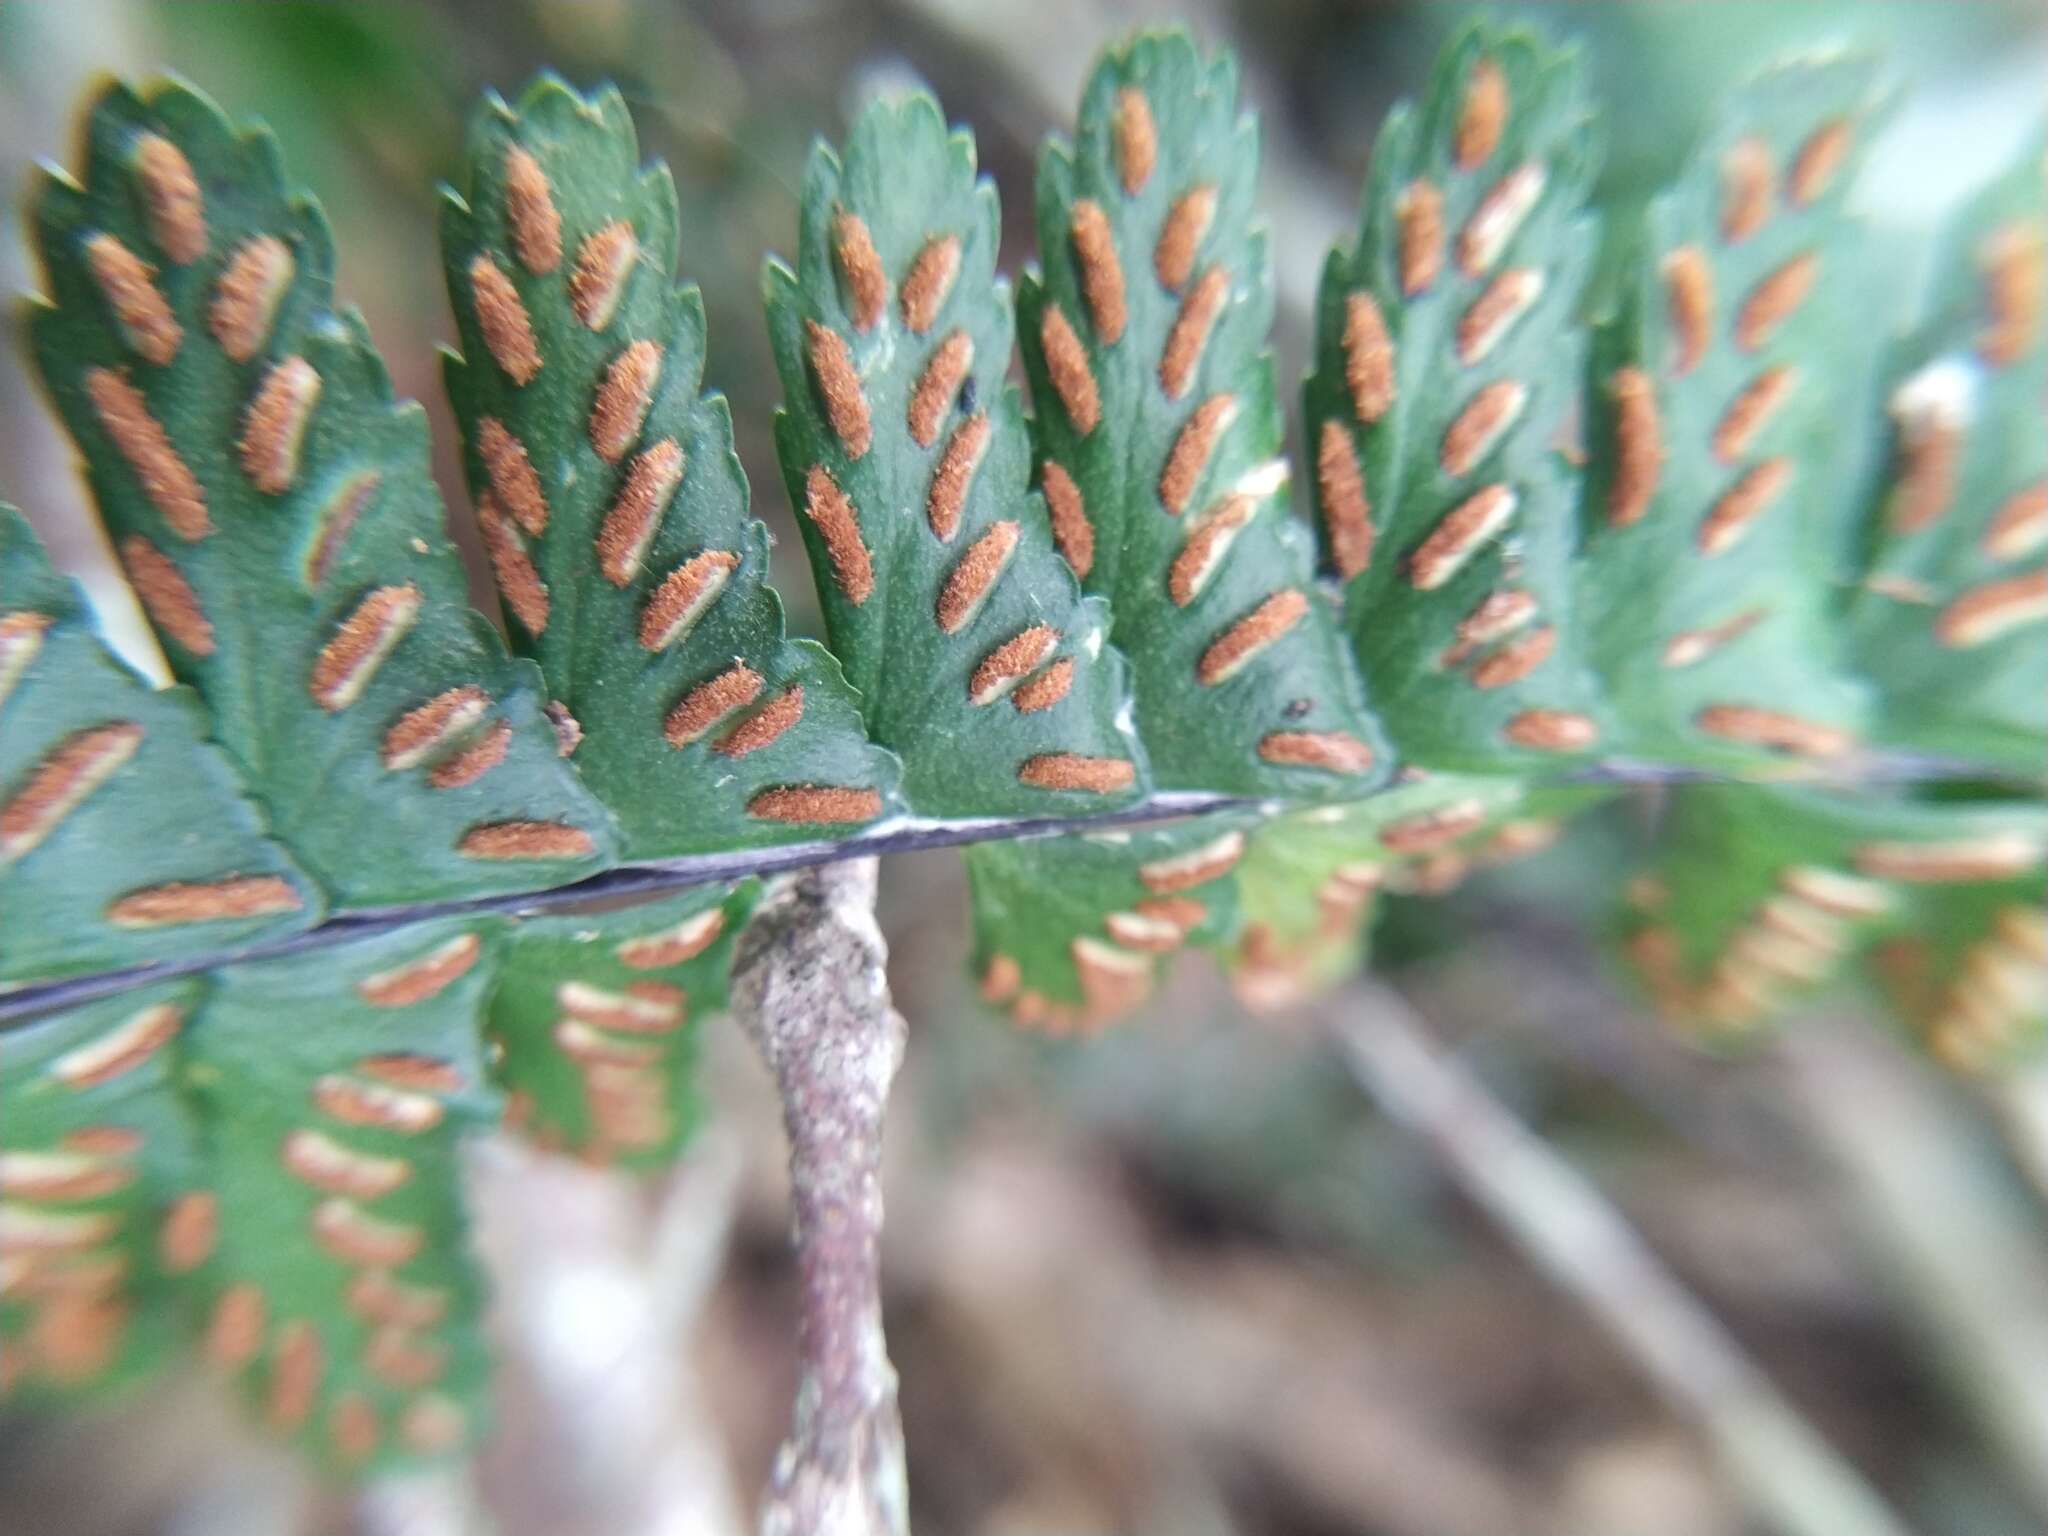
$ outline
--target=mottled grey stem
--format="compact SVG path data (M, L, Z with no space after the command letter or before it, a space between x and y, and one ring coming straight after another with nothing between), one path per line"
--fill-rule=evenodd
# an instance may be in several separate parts
M871 858L810 869L785 878L756 913L737 945L731 992L733 1010L777 1079L789 1144L794 1239L801 1282L800 1373L791 1433L778 1454L759 1521L763 1536L908 1536L907 1492L896 1377L888 1358L881 1317L878 1252L882 1221L880 1162L886 1096L902 1058L907 1026L891 1005L885 974L886 948L873 914L878 864Z

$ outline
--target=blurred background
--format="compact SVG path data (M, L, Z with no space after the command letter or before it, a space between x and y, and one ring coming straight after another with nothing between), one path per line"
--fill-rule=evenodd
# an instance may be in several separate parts
M1583 823L1561 848L1432 901L1393 900L1375 936L1373 1007L1445 1043L1457 1081L1481 1087L1539 1135L1520 1224L1457 1173L1460 1150L1377 1112L1312 1028L1248 1016L1197 962L1135 1023L1096 1043L1023 1041L978 1010L965 983L964 885L957 856L909 855L884 866L883 918L912 1047L891 1123L885 1280L919 1531L933 1536L1116 1533L1169 1536L1739 1536L1773 1497L1802 1498L1770 1447L1815 1435L1929 1536L2022 1536L2048 1527L2048 1086L1966 1090L1909 1057L1854 1011L1810 1019L1737 1063L1709 1059L1667 1036L1614 985L1592 939L1647 807L1628 803ZM514 92L540 66L626 91L647 153L671 161L684 207L682 271L706 293L713 383L727 393L795 627L815 629L812 592L771 459L775 386L757 296L762 253L791 247L803 156L876 90L921 81L972 128L1007 209L1008 268L1023 261L1035 146L1065 120L1095 50L1139 22L1177 17L1238 54L1265 132L1264 200L1278 239L1280 377L1299 378L1309 298L1324 248L1346 232L1376 127L1469 7L1328 0L673 0L476 0L344 5L11 0L0 6L0 173L18 190L36 159L70 160L73 105L97 74L175 71L272 128L336 228L343 296L363 308L401 391L427 403L459 539L467 518L435 349L453 335L435 252L436 199L479 91ZM637 1190L492 1145L476 1171L507 1359L502 1432L468 1480L353 1500L317 1488L245 1437L204 1382L177 1381L88 1422L0 1418L0 1532L28 1536L262 1536L369 1529L441 1532L483 1516L507 1536L738 1533L787 1420L795 1351L780 1134L770 1088L740 1041L716 1023L706 1044L711 1130L670 1186ZM2011 154L2048 98L2048 13L2034 0L1498 4L1584 43L1608 142L1607 199L1626 206L1671 174L1726 84L1781 52L1853 37L1889 51L1903 97L1860 189L1889 293L1911 294L1933 221ZM139 664L153 664L11 329L0 343L0 497L20 503ZM1634 1229L1669 1272L1648 1300L1620 1287L1589 1309L1545 1280L1546 1240L1600 1271L1581 1198ZM34 287L13 200L0 207L0 290ZM1675 1336L1727 1373L1677 1389L1655 1353Z

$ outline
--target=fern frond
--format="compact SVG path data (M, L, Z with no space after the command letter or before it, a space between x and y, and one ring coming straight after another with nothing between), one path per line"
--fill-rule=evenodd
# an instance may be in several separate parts
M644 166L621 96L543 81L475 118L464 194L445 200L443 250L464 353L446 360L472 488L519 659L466 604L415 406L399 404L358 315L335 309L326 225L285 183L276 144L178 84L102 90L88 113L83 181L45 174L31 213L50 298L30 308L32 344L126 570L184 688L153 692L111 658L18 516L0 513L0 1019L130 986L0 1038L0 1394L69 1403L195 1352L236 1377L267 1428L350 1478L468 1449L486 1413L481 1281L465 1249L462 1140L500 1115L545 1148L640 1171L672 1164L699 1118L693 1056L766 867L983 838L967 855L981 995L1025 1028L1091 1031L1153 997L1170 953L1208 948L1254 1005L1293 1000L1360 967L1379 894L1445 892L1472 870L1538 850L1602 790L1580 769L1596 750L1661 779L1823 758L1875 778L1862 746L1963 759L1942 771L2038 779L2048 730L2047 168L2038 143L1958 221L1930 316L1886 365L1894 440L1875 502L1859 504L1861 395L1889 338L1853 311L1866 252L1842 202L1878 98L1867 59L1809 58L1741 90L1682 178L1617 244L1618 300L1585 337L1594 134L1575 59L1524 31L1482 25L1452 43L1420 108L1397 111L1375 153L1357 241L1325 264L1306 401L1323 550L1343 589L1338 613L1291 518L1271 364L1269 241L1251 217L1259 142L1230 61L1153 31L1108 53L1037 178L1038 273L1018 298L1035 422L1005 382L1014 332L993 192L929 95L875 103L806 172L795 269L770 262L763 291L783 394L776 442L837 653L788 637L723 399L705 393L705 309L676 279L679 209L665 168ZM1629 887L1624 946L1656 1002L1720 1045L1838 982L1875 980L1916 1036L1959 1069L2017 1061L2048 1035L2048 806L1968 781L1858 796L1713 785L1679 791L1661 864ZM1025 837L1131 805L1157 786L1180 823ZM541 895L609 864L616 851L668 864ZM328 907L420 904L299 936ZM155 972L11 986L156 960L194 975Z
M343 906L374 905L570 881L610 862L610 821L562 761L534 668L507 659L497 635L466 605L466 580L429 473L424 413L399 403L358 317L331 310L331 239L316 206L287 192L276 142L263 131L235 131L212 104L186 87L163 83L144 95L109 85L88 110L83 184L49 171L38 181L31 213L49 295L29 316L36 363L82 456L103 520L178 674L207 701L218 738L267 808L275 831Z
M1108 643L1109 612L1098 599L1083 599L1055 549L1044 501L1026 489L1028 445L1016 392L1004 383L1013 341L1006 285L995 278L999 216L994 188L977 177L972 135L947 129L935 100L919 93L870 105L853 125L843 160L819 145L805 174L796 270L771 261L764 278L770 332L785 397L776 437L786 481L811 558L832 646L859 694L871 736L903 757L905 801L924 816L1048 815L1109 808L1137 798L1147 784L1143 756L1124 719L1129 702L1123 659Z
M1372 699L1399 754L1430 769L1542 773L1609 743L1594 683L1586 669L1571 592L1578 476L1557 451L1584 343L1574 320L1591 259L1592 236L1583 208L1598 160L1576 60L1524 31L1473 28L1446 49L1421 107L1395 110L1374 149L1356 246L1331 252L1319 290L1314 368L1304 389L1307 450L1314 458L1324 554L1345 587L1347 625Z
M1282 419L1266 345L1274 308L1268 235L1252 222L1259 129L1238 107L1236 63L1226 54L1204 60L1185 32L1145 32L1101 59L1084 93L1074 143L1050 140L1038 160L1037 213L1040 271L1024 278L1017 305L1032 392L1037 473L1064 553L1087 591L1110 601L1114 641L1131 661L1137 722L1160 787L1308 798L1365 791L1386 777L1386 752L1325 599L1313 581L1311 540L1290 514Z
M78 586L56 575L27 522L0 504L0 982L19 982L144 963L188 951L196 942L228 946L310 927L322 914L324 897L284 850L269 839L229 760L207 740L205 715L187 690L154 691L106 649Z
M492 998L487 1032L500 1054L494 1076L507 1095L506 1122L543 1149L565 1152L593 1164L655 1171L671 1166L702 1113L691 1078L697 1061L698 1020L722 1008L733 943L759 892L752 881L737 887L702 886L663 900L617 911L525 920L511 932Z
M633 124L616 89L586 97L544 76L511 108L493 97L476 117L469 136L466 199L445 194L441 242L464 354L446 359L447 388L464 428L468 477L514 635L582 731L575 766L618 819L627 855L647 859L805 839L879 818L894 799L895 762L866 742L856 701L832 658L814 643L786 639L780 600L767 585L768 535L751 517L725 399L700 393L707 345L700 292L673 283L679 213L666 167L641 167ZM531 374L522 349L507 353L507 325L530 341Z

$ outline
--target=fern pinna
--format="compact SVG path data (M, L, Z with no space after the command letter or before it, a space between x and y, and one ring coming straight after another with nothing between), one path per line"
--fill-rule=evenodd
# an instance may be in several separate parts
M627 857L646 858L796 839L879 819L894 799L896 764L866 741L856 702L833 659L813 642L786 640L779 598L766 586L767 536L752 519L724 399L700 395L707 341L702 299L671 281L679 219L667 170L640 167L633 127L615 90L589 98L543 79L513 109L492 101L471 129L469 201L447 196L442 239L464 354L447 358L448 389L463 424L470 486L511 629L576 727L575 763L586 782L615 809Z
M1884 678L1873 731L1886 743L1979 759L2024 776L2039 773L2043 699L2048 696L2048 650L2038 628L2048 603L2048 432L2042 428L2041 402L2048 393L2048 327L2041 319L2044 251L2048 246L2048 148L2037 138L2012 167L1971 201L1945 239L1926 318L1896 350L1887 368L1887 468L1857 510L1856 586L1845 618L1850 652L1869 674Z
M213 943L247 941L305 928L320 918L325 898L286 851L269 837L230 762L205 739L205 715L185 690L155 691L121 664L97 638L80 589L55 574L20 514L0 506L0 714L0 780L10 794L0 818L0 983L119 967L179 953L200 933ZM66 877L29 882L30 858Z
M1126 666L1110 643L1107 605L1079 594L1055 551L1046 501L1026 490L1026 440L1016 393L1005 384L1013 327L1006 286L994 277L999 216L994 188L977 178L972 136L948 129L935 101L919 94L870 106L856 123L843 158L820 145L805 172L796 269L771 261L764 279L769 327L786 402L776 432L785 478L812 560L830 639L860 694L872 735L903 757L906 801L915 812L937 816L1046 815L1127 804L1146 788L1144 758L1128 727Z
M1345 590L1347 628L1397 751L1423 767L1537 773L1601 745L1605 732L1570 592L1578 475L1556 450L1560 424L1572 404L1583 341L1574 322L1594 242L1584 205L1596 164L1590 116L1574 61L1525 33L1471 32L1448 50L1423 107L1393 113L1374 150L1356 248L1331 253L1318 297L1316 365L1304 393L1325 557Z
M1851 369L1870 359L1838 340L1853 328L1855 226L1843 209L1847 185L1872 130L1874 61L1853 56L1781 67L1744 88L1676 185L1652 204L1633 239L1614 314L1596 330L1587 401L1588 435L1606 449L1592 458L1583 513L1587 555L1579 584L1593 657L1641 754L1739 766L1772 756L1840 758L1863 739L1868 688L1845 671L1829 570L1842 513L1843 437L1834 427L1859 398ZM1657 617L1646 637L1644 607Z
M1273 304L1267 237L1251 220L1258 128L1237 110L1236 67L1228 58L1204 59L1184 34L1145 34L1105 57L1084 92L1076 143L1049 142L1038 169L1039 270L1026 279L1018 304L1025 362L1032 384L1037 472L1063 552L1087 591L1107 597L1115 617L1112 639L1131 657L1137 718L1160 787L1313 798L1374 787L1385 754L1323 596L1311 582L1307 536L1289 514L1281 416L1266 345Z
M644 164L621 96L548 79L478 110L441 234L457 338L444 372L510 646L465 604L416 406L398 404L359 318L336 308L326 223L285 181L276 144L180 85L104 89L89 106L81 180L46 174L32 206L47 295L29 308L29 343L177 687L155 691L112 657L18 515L0 512L0 987L0 1393L52 1401L141 1380L189 1351L240 1381L259 1421L349 1476L463 1450L488 1418L487 1367L456 1167L462 1136L499 1121L560 1154L648 1171L672 1164L700 1113L690 1069L766 867L883 846L895 827L968 841L977 987L1018 1024L1065 1035L1135 1009L1179 950L1212 952L1250 1004L1281 1005L1357 971L1382 894L1429 895L1554 842L1568 819L1632 776L1723 778L1673 791L1656 851L1624 888L1617 938L1652 1002L1721 1044L1840 980L1865 979L1945 1062L1975 1071L2019 1059L2048 1024L2041 760L2048 733L2048 450L2038 411L2048 372L2048 169L2038 143L1959 215L1918 315L1882 336L1855 312L1865 236L1845 200L1884 98L1875 61L1850 53L1781 66L1734 93L1671 187L1606 233L1613 260L1591 287L1598 116L1573 55L1522 29L1463 32L1375 145L1356 236L1328 256L1316 302L1300 471L1284 455L1267 233L1253 219L1258 140L1231 61L1164 31L1110 49L1036 174L1037 260L1012 300L996 270L999 212L968 135L921 92L870 103L805 172L792 263L767 265L763 299L784 402L775 442L823 611L826 644L787 635L694 288L677 285L678 205L665 169ZM1899 781L1860 794L1735 779L1868 767ZM1137 810L1176 821L1025 832ZM541 897L626 860L617 882ZM1031 404L1005 383L1017 336Z
M570 881L611 860L611 819L563 762L536 670L508 659L496 634L466 605L466 583L429 470L424 412L398 404L358 317L332 309L332 245L319 210L286 190L276 142L263 132L236 132L208 101L170 84L145 97L111 86L89 109L84 183L47 172L35 191L33 221L50 297L29 315L34 358L84 461L101 516L176 674L207 702L217 735L266 807L275 830L343 905L368 906Z

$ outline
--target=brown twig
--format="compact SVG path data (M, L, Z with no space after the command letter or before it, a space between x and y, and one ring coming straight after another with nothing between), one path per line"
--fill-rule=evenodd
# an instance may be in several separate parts
M1902 1050L1892 1047L1868 1020L1821 1015L1784 1032L1776 1051L1804 1126L1840 1176L1845 1204L1874 1260L1886 1270L1905 1319L1925 1336L1934 1362L2036 1514L2048 1522L2048 1266L2042 1262L2038 1224L2016 1181L1986 1176L1982 1160L1991 1152L1965 1098ZM2025 1074L2000 1085L1984 1084L1987 1106L2015 1158L2026 1158L2041 1106L2027 1104Z
M743 1528L721 1433L688 1346L725 1254L740 1164L737 1147L716 1129L694 1141L687 1157L658 1183L545 1153L500 1134L472 1147L466 1169L476 1240L494 1291L493 1336L499 1358L496 1425L478 1466L498 1536L654 1536L658 1533L734 1536Z
M356 1536L492 1536L493 1526L482 1505L471 1464L465 1461L444 1469L385 1479L366 1486L354 1496L344 1524ZM325 1523L316 1517L313 1524L320 1529Z
M1595 1187L1550 1150L1433 1041L1399 996L1382 987L1363 987L1325 1005L1325 1024L1358 1080L1386 1113L1422 1137L1457 1184L1636 1364L1663 1397L1701 1429L1759 1518L1783 1536L1906 1536L1906 1529L1873 1490L1790 1405L1726 1330L1663 1265Z
M732 1009L777 1079L789 1147L795 1246L801 1282L800 1373L792 1430L777 1456L759 1521L763 1536L907 1536L907 1493L895 1371L888 1360L882 1324L878 1262L882 1215L880 1160L885 1100L904 1051L906 1027L890 1000L885 974L886 948L873 914L878 863L872 858L809 869L787 878L759 908L737 945L731 990Z

